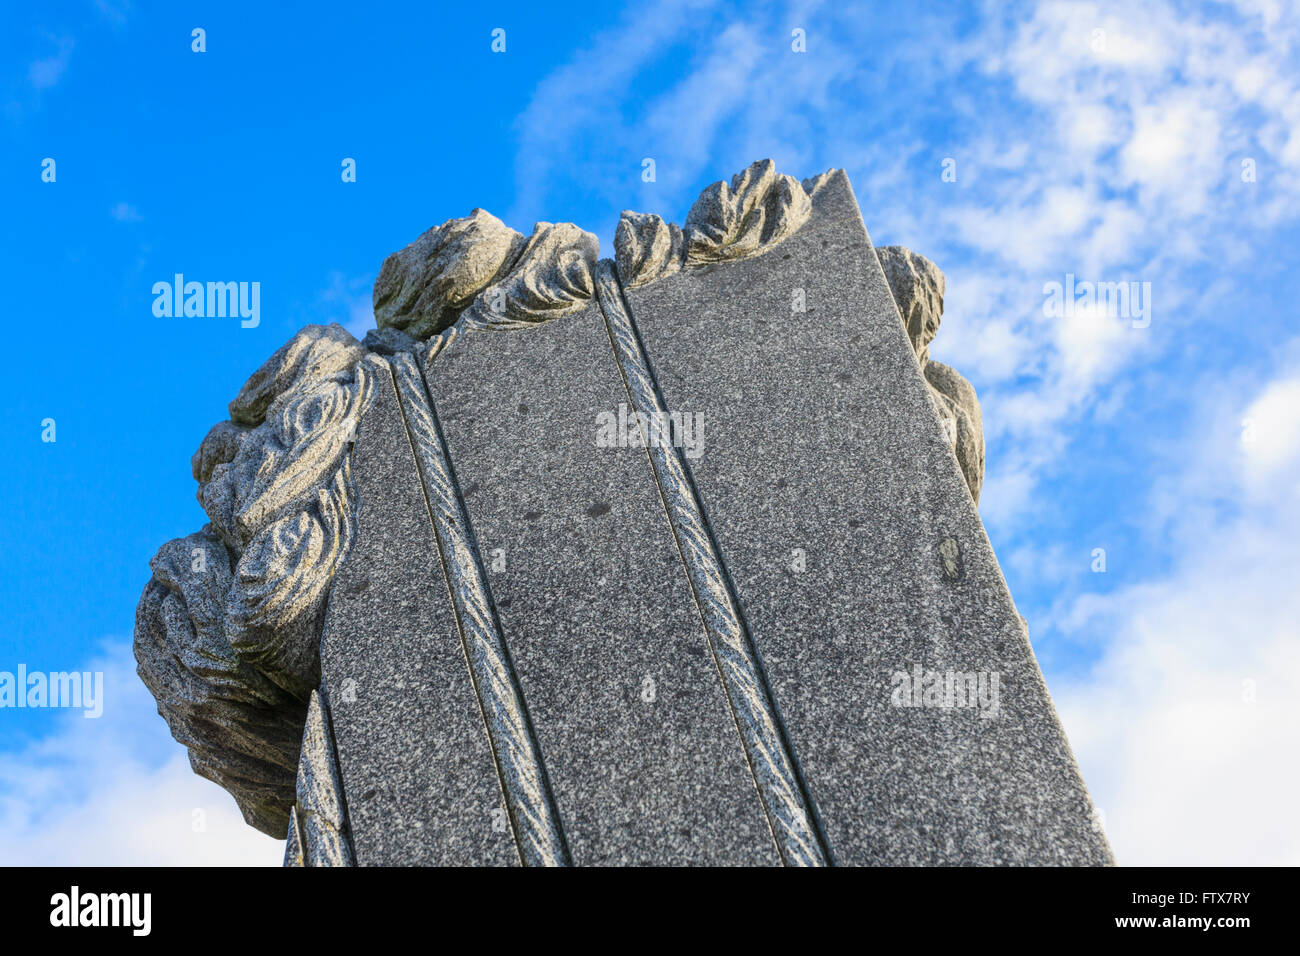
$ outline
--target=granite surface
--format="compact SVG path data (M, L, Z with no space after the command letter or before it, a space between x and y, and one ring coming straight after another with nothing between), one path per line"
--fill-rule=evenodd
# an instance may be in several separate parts
M838 172L817 181L812 219L798 233L762 257L712 267L688 269L627 291L627 299L669 408L703 411L707 447L689 466L768 675L832 855L838 864L1100 864L1112 861L1017 613L935 410L846 178ZM959 707L953 694L903 694L914 675L928 689L927 671L983 676L987 703ZM792 309L796 288L805 291L806 311Z
M429 366L428 381L487 574L487 579L535 729L572 858L577 865L676 863L777 863L776 851L750 776L643 447L597 446L597 416L628 402L597 305L530 329L475 332L451 344Z
M943 308L944 279L936 264L901 247L874 250L842 170L798 182L764 160L704 191L681 228L653 215L624 213L611 260L599 260L596 238L570 223L539 223L527 240L481 210L433 229L386 262L374 294L380 326L360 344L338 326L305 328L256 372L193 459L209 527L163 546L138 609L135 647L141 674L198 770L230 789L253 826L287 835L288 865L985 864L1105 864L1113 861L976 509L983 473L983 427L974 388L955 370L927 359Z
M328 709L317 690L310 695L302 743L296 787L296 800L290 812L284 866L344 867L355 865L349 831L347 814Z
M211 522L199 533L166 543L151 562L153 575L138 605L134 644L138 674L153 695L176 740L188 747L192 769L230 791L248 824L277 837L286 834L308 696L320 682L319 644L324 611L335 569L345 560L353 533L350 473L351 439L373 396L374 360L347 331L333 324L305 326L251 375L229 407L231 418L212 427L190 462L200 501Z
M359 865L517 865L520 859L506 821L497 773L469 675L412 450L390 374L377 382L374 404L359 428L352 466L357 505L357 534L348 560L336 575L322 638L322 677L331 717L356 860Z
M453 607L465 658L499 776L508 823L524 866L566 866L570 860L527 708L487 585L485 572L432 402L416 355L401 352L392 358L392 368L405 424L415 456Z

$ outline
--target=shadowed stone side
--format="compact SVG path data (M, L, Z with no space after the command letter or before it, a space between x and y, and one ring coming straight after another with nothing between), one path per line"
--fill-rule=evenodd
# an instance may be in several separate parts
M267 834L281 836L287 821L287 809L294 801L294 780L306 704L270 680L263 672L241 660L226 639L224 621L225 596L230 586L230 557L221 541L208 529L164 544L151 562L153 573L135 612L134 650L139 676L152 692L174 738L188 749L192 770L234 794L246 822Z
M932 261L901 246L883 246L876 249L880 264L888 282L914 350L923 367L929 359L929 345L936 335L941 321L945 283L943 274Z
M945 364L930 360L924 365L924 375L929 387L946 434L953 446L958 463L975 503L979 502L985 468L985 443L983 434L981 409L973 386L955 370Z

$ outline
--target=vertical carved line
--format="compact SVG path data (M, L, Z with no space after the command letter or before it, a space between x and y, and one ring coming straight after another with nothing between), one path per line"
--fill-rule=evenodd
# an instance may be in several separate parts
M310 696L297 777L296 802L291 811L284 866L355 866L355 860L348 833L346 810L329 714L317 691L313 690Z
M796 866L823 866L829 863L824 841L814 822L806 792L798 774L769 689L706 520L686 462L666 429L667 409L652 374L612 263L602 259L597 268L597 295L631 405L647 425L647 451L709 643L762 805L783 863Z
M525 704L486 586L483 572L427 386L410 352L395 354L391 363L409 438L417 461L429 516L434 529L470 675L494 757L508 815L522 864L529 866L568 866L569 856Z

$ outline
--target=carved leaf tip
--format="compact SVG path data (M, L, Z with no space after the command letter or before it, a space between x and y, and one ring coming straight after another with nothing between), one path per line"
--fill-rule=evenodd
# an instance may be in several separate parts
M616 265L624 287L633 287L668 276L687 266L735 260L761 254L797 232L811 216L812 204L807 184L820 188L822 177L802 183L790 176L778 173L772 159L755 162L728 180L717 181L704 189L693 205L682 228L655 215L624 211L615 235Z

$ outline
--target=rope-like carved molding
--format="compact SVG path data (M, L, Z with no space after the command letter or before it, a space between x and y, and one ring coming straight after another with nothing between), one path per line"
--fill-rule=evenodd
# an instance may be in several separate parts
M289 867L318 866L354 866L355 862L348 829L342 784L328 710L317 691L312 691L309 700L296 782L296 801L291 810L284 865Z
M683 228L665 222L660 216L626 211L621 216L614 241L617 269L623 285L630 288L671 275L683 268L751 257L766 252L796 232L811 217L812 203L805 186L791 176L777 173L772 160L761 160L731 178L730 184L721 180L705 188L690 210Z
M569 864L568 852L524 701L485 583L485 577L426 384L413 354L405 352L393 356L392 371L424 490L430 520L435 533L469 671L494 756L507 811L522 863L531 866L559 866Z
M827 860L770 693L702 511L687 464L665 429L669 418L647 362L612 263L602 259L597 272L598 295L613 348L631 404L650 433L643 437L655 476L755 784L782 860L788 865L811 866L827 865Z
M337 325L302 329L251 377L230 406L231 419L212 428L192 461L199 499L211 522L198 533L165 543L151 562L153 573L137 608L134 647L139 675L154 696L175 738L188 748L192 769L230 791L250 825L279 838L287 832L308 700L320 677L319 641L330 585L353 540L355 525L350 459L357 426L373 401L375 376L388 366Z

